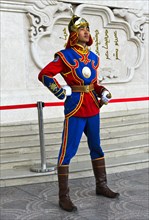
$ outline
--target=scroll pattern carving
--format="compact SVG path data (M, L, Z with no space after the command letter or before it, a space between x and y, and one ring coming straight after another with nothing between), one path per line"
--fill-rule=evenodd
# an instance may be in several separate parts
M50 34L53 26L56 15L56 12L62 12L66 10L70 10L70 4L58 3L57 4L53 6L49 5L45 7L45 10L40 11L36 10L32 10L26 15L29 17L30 23L31 26L29 30L30 34L30 41L32 42L40 38L45 34Z
M29 37L31 44L31 54L33 59L35 63L39 68L43 68L44 65L38 54L38 48L37 50L39 40L43 37L48 35L50 36L54 25L57 19L60 18L60 13L58 12L62 12L67 11L70 13L70 9L71 5L70 4L60 3L55 4L55 1L48 1L48 0L41 6L45 6L42 10L38 10L34 9L34 8L27 13L30 23L29 33ZM65 15L61 15L64 19ZM50 2L51 4L49 5L48 3ZM53 3L55 5L50 5Z
M116 16L123 18L129 23L136 36L138 37L142 44L143 43L144 43L145 38L144 25L146 21L146 17L144 15L143 17L143 12L141 10L125 9L114 9L113 11Z
M125 83L130 81L134 78L135 71L142 63L144 56L144 49L143 45L144 39L144 33L142 28L145 21L145 17L140 17L142 13L136 13L134 10L124 11L130 14L131 12L131 17L127 15L125 21L121 19L121 20L116 19L114 15L120 14L120 10L116 11L118 9L111 10L107 7L101 6L95 6L86 4L82 4L77 7L75 13L80 16L84 16L92 19L92 26L96 26L96 28L99 32L99 36L96 34L95 40L96 44L95 45L97 52L100 51L101 58L102 60L102 64L100 70L100 76L99 80L105 83ZM134 54L133 59L133 63L128 57L129 52L125 49L128 47L132 54ZM131 26L128 22L128 17L131 24ZM95 21L98 19L98 22ZM136 18L134 21L134 17ZM103 59L105 56L105 60ZM100 38L97 40L98 37Z
M17 12L26 13L29 19L30 25L29 29L29 33L30 49L33 60L37 66L41 69L44 65L41 58L39 56L38 46L39 40L43 37L49 35L50 37L54 24L57 19L64 18L69 16L70 19L71 15L71 12L70 7L71 9L71 4L59 2L55 0L36 0L38 1L32 0L27 0L23 2L23 1L16 0L13 2L14 1L8 2L8 0L3 0L1 4L1 6L0 10L5 11ZM63 15L63 11L66 14L66 10L68 15Z
M101 30L95 29L95 52L98 56L102 52L102 59L104 56L106 60L104 65L100 68L100 76L99 80L105 83L120 83L129 82L133 78L134 74L134 70L142 63L143 57L143 51L142 44L144 41L144 36L143 25L145 22L145 18L142 16L141 18L141 13L135 13L137 12L132 10L118 9L114 9L113 12L107 7L99 6L94 6L83 4L76 7L75 13L79 16L99 16L99 13L102 18L103 24L103 28L104 38L101 45ZM28 16L30 20L30 25L29 33L31 44L31 53L34 61L39 68L43 68L43 63L38 54L38 43L41 38L48 35L50 37L55 24L58 17L61 16L63 22L66 15L66 10L70 10L70 5L61 3L58 3L53 5L49 5L46 3L45 7L41 10L33 10L28 13ZM127 63L120 56L121 45L119 45L118 31L123 30L127 36L129 41L131 41L135 44L137 52L137 57L134 66L127 65ZM124 18L127 22L120 21L116 21L114 15ZM65 28L63 30L65 35L64 36L65 42L67 37L66 33ZM58 12L65 12L64 14ZM111 49L111 44L113 45ZM71 14L69 11L69 15Z
M146 22L147 16L144 16L142 11L135 10L129 9L114 9L113 11L109 8L104 6L84 4L79 4L81 5L75 6L75 13L76 15L88 18L93 21L91 23L92 29L92 33L91 33L94 38L95 44L92 46L96 54L101 56L103 61L105 58L105 63L101 67L100 75L102 79L99 79L105 83L118 83L129 82L133 78L135 71L141 64L143 60L144 56L144 46L145 36L144 25ZM40 46L39 48L41 38L48 37L52 39L53 34L52 30L56 27L59 32L61 26L62 33L58 33L60 37L64 32L64 41L66 41L68 36L65 28L68 22L72 15L70 10L71 4L65 3L60 2L55 0L40 0L36 1L32 0L26 0L24 4L17 0L13 4L13 0L10 5L6 0L3 0L1 10L5 10L26 13L29 19L30 24L29 31L29 35L30 47L31 55L37 67L42 68L45 66L40 55ZM130 65L126 62L128 56L125 53L125 44L128 44L128 40L130 44L128 47L130 51L132 44L134 49L133 64L128 61ZM117 19L116 16L120 18L121 19Z
M44 33L46 33L47 30L50 25L50 19L48 17L44 16L37 15L37 12L36 14L30 13L27 14L27 15L30 21L31 27L29 29L29 38L31 42L33 42L40 38Z

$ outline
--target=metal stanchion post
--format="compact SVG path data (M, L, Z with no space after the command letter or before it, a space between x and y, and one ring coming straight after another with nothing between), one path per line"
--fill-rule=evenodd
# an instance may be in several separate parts
M52 164L47 167L46 160L46 155L44 139L44 130L43 115L43 111L44 103L40 101L41 102L37 102L38 116L39 130L40 146L41 161L41 165L36 165L35 167L31 167L30 170L34 172L48 172L53 171L57 168L52 165Z

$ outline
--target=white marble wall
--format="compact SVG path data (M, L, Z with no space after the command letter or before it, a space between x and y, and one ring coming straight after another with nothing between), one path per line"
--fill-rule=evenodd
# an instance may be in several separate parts
M100 78L102 82L113 94L113 98L130 97L140 97L148 96L148 37L149 16L145 6L147 2L137 1L136 5L133 1L129 1L126 9L123 1L108 1L107 2L107 7L104 1L96 1L96 6L89 1L53 1L48 0L42 1L29 0L15 1L3 0L1 3L1 105L12 105L34 103L41 100L44 102L55 102L60 101L54 97L37 79L40 69L53 59L53 54L57 51L63 48L66 41L64 28L66 28L71 17L71 13L69 7L71 3L77 14L85 17L91 23L91 32L94 39L94 46L92 46L92 50L100 54L101 59L100 74ZM31 108L32 109L6 110L1 111L1 124L5 123L25 121L37 120L37 109ZM129 103L110 104L107 106L103 107L102 111L113 111L148 107L148 102L133 102ZM63 107L49 107L44 109L44 118L60 117L63 116ZM106 49L107 43L105 39L107 29L109 34L110 43ZM115 30L117 33L119 46L116 46L114 42ZM58 75L59 82L64 85L64 81ZM120 60L116 59L116 49L118 49L118 57ZM106 56L107 49L111 60ZM98 29L100 35L96 34ZM79 4L83 2L86 4Z

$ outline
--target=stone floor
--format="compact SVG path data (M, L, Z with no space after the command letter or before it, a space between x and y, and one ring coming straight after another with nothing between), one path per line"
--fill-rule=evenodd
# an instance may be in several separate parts
M0 220L149 220L149 180L148 169L141 170L132 171L113 174L108 175L108 185L113 189L120 192L120 199L113 199L105 198L101 196L96 196L94 188L94 177L86 178L82 178L69 181L70 189L70 194L73 201L78 208L78 212L71 213L61 210L58 205L58 195L57 197L58 186L57 182L55 182L17 186L10 187L0 188L0 203L1 201L0 208Z

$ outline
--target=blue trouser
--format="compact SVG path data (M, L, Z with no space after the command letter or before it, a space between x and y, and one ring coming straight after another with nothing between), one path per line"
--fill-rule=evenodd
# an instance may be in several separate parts
M69 165L71 159L73 158L77 151L83 132L84 132L87 137L87 140L90 152L91 159L93 160L104 156L104 154L100 145L100 118L98 113L97 115L90 117L85 118L75 117L73 116L64 120L64 127L62 137L62 143L59 154L58 161L58 165Z

